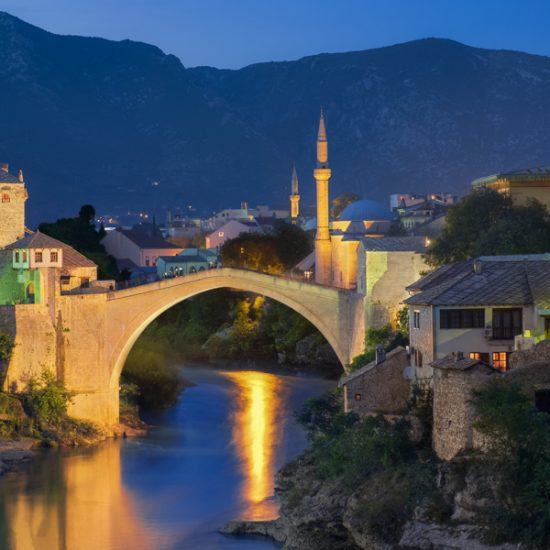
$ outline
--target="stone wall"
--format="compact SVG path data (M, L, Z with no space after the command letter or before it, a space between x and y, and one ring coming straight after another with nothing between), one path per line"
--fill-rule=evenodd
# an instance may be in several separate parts
M434 321L433 310L431 306L409 306L409 325L411 356L411 363L415 368L416 377L422 379L432 377L432 369L430 365L436 358L434 355ZM419 328L413 328L413 312L418 311L420 315L420 324ZM414 352L416 348L422 353L422 366L416 364Z
M401 346L387 354L386 359L378 364L374 361L341 380L339 385L344 388L344 399L346 413L351 411L363 416L375 411L390 414L402 413L406 408L410 390L410 382L406 379L404 371L409 365L406 351Z
M0 199L0 247L4 247L23 237L25 229L25 203L27 199L27 192L23 183L16 184L4 184L0 185L0 196L6 195L9 198L8 202Z
M513 369L533 363L540 362L546 362L550 365L550 340L545 340L533 347L534 348L514 352L510 357L509 362L510 369Z

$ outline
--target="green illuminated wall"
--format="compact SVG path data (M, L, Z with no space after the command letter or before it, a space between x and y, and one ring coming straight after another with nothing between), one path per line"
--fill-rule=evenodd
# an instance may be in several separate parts
M17 270L12 268L12 256L10 251L0 251L0 305L11 305L21 303L28 303L27 290L29 284L34 283L35 304L40 301L41 295L40 275L39 271L35 269Z

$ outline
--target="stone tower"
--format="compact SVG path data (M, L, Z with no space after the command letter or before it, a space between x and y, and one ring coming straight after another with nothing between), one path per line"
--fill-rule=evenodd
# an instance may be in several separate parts
M28 197L23 177L22 170L19 170L18 176L16 177L9 173L9 168L8 164L2 163L0 166L0 249L25 236L25 203Z
M290 213L291 223L296 224L299 213L299 204L300 198L298 184L298 179L295 165L293 165L292 179L290 201Z
M329 226L329 182L331 175L331 170L328 164L328 145L324 115L321 109L317 143L317 165L314 171L314 177L316 181L317 217L317 228L315 240L315 281L320 284L330 285L332 281L331 266L331 244Z

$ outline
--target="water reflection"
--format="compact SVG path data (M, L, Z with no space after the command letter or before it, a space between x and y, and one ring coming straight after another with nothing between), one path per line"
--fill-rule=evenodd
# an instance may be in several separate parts
M153 548L155 542L168 543L167 538L154 529L144 526L131 497L121 481L120 454L121 447L118 443L111 441L89 452L64 455L53 450L45 458L32 464L24 475L11 476L10 485L0 484L0 495L4 510L4 531L0 546L16 550L64 549L96 550L111 547L114 539L124 540L131 548ZM8 495L7 486L12 489Z
M0 480L0 549L19 550L151 550L218 550L264 550L276 548L275 544L267 540L247 540L223 537L216 530L228 521L244 517L266 519L277 515L277 503L272 499L273 477L277 469L303 449L306 443L303 431L293 418L293 413L308 397L325 392L333 383L318 379L276 375L252 371L221 372L210 368L185 367L185 377L196 385L185 390L183 397L174 408L149 415L148 420L154 427L147 437L107 442L97 447L66 452L49 451L26 467L24 473L9 474Z
M244 480L242 495L247 505L246 514L247 519L269 519L277 516L277 507L275 502L267 499L273 494L273 483L275 472L275 454L282 435L282 425L278 416L286 397L284 386L280 377L268 373L252 371L240 371L242 372L224 373L237 387L237 404L233 424L233 438L237 453L241 460Z

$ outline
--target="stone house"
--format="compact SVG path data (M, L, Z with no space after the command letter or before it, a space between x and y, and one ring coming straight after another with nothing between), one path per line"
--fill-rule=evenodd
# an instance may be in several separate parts
M550 336L550 254L517 256L487 256L443 266L410 285L408 289L413 295L405 301L409 308L409 314L411 362L417 378L429 378L433 375L432 363L454 352L462 352L467 359L477 359L486 364L503 371L508 369L510 354L528 341L533 344Z
M68 245L38 231L7 246L3 252L3 258L0 279L0 292L3 304L30 303L43 303L49 293L57 295L69 292L75 289L89 288L97 285L97 265Z
M23 176L23 172L20 169L17 177L9 173L9 164L3 163L0 166L0 247L4 247L25 236L25 204L28 196Z
M129 260L135 265L139 267L154 267L159 256L172 256L178 254L182 251L182 247L179 247L163 239L161 236L151 233L134 229L129 230L118 228L112 231L108 231L102 242L107 252L117 260Z
M375 360L342 378L339 383L339 387L343 388L344 396L344 407L346 412L354 412L363 417L374 412L389 414L400 414L406 409L410 391L410 381L408 377L408 370L409 364L407 352L403 347L398 347L386 354L381 350L377 350L377 355Z
M483 449L486 443L483 437L474 429L475 412L471 401L472 391L482 387L496 377L519 384L526 393L531 396L536 407L543 412L550 413L550 340L545 340L531 350L514 352L510 364L514 366L504 373L494 369L477 359L471 359L458 353L433 362L433 446L437 455L444 460L450 460L460 453L475 449Z

